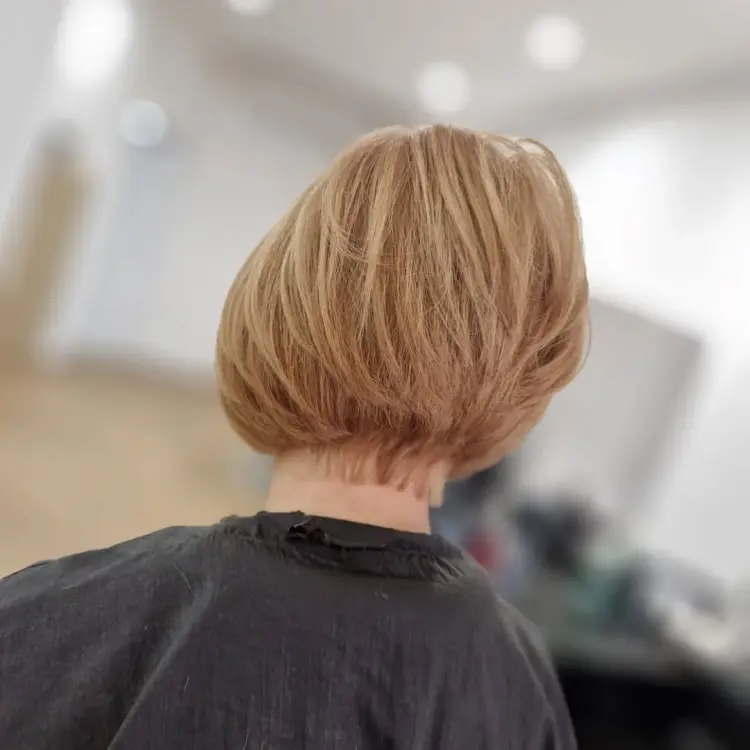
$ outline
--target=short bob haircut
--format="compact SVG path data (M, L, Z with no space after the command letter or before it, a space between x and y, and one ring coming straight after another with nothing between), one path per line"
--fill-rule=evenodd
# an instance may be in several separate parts
M443 464L448 476L461 476L494 462L514 448L542 415L552 396L576 376L587 337L588 290L576 202L568 180L552 152L540 143L438 125L414 129L390 128L373 132L349 148L305 191L249 256L229 291L218 332L217 365L220 398L232 426L252 449L278 457L309 450L323 457L346 456L350 476L362 462L375 467L379 482L399 484L396 466Z

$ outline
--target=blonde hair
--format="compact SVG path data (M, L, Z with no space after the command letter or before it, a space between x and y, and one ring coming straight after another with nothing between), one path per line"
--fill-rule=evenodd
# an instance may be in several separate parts
M415 129L393 128L373 132L340 155L328 170L305 191L247 259L229 291L218 332L217 366L220 397L231 424L252 449L280 457L303 449L375 463L380 481L389 482L399 462L445 463L451 476L461 475L497 459L515 446L543 413L551 397L572 379L580 366L586 333L588 292L576 202L567 178L552 152L536 141L507 138L446 126Z

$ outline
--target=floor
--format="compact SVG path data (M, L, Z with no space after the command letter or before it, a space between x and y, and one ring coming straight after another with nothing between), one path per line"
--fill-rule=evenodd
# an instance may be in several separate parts
M253 482L255 461L229 429L211 391L178 389L154 381L99 373L60 374L0 371L0 576L36 561L94 547L106 546L166 525L211 523L227 515L252 513L259 507L260 481Z

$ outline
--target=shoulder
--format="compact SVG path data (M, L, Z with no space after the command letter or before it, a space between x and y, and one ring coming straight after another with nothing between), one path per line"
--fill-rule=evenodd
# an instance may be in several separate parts
M430 640L431 664L442 677L445 704L450 706L457 726L474 727L473 744L496 743L498 738L507 738L507 742L547 750L575 750L576 744L572 724L554 666L539 631L512 606L497 595L485 573L467 560L462 560L456 573L432 590L432 606L419 601L423 638ZM411 658L424 660L416 654Z
M499 715L485 717L486 726L492 727L495 720L507 722L512 715L517 736L525 736L532 746L561 750L575 750L575 738L565 699L544 640L537 628L512 606L496 595L488 581L483 585L475 580L473 585L465 586L458 599L458 610L463 612L462 618L453 620L458 629L453 631L453 640L468 645L468 651L461 654L461 662L450 665L450 672L457 675L463 673L466 684L475 686L466 693L468 700L490 701L493 705L506 707ZM499 724L494 730L501 732Z
M512 674L517 683L537 684L552 668L542 639L537 629L511 605L497 594L485 571L468 556L462 556L441 582L421 594L430 601L418 601L419 607L409 607L415 615L432 621L434 634L442 641L464 644L478 661L482 661L488 668ZM410 603L420 595L417 591L415 596L410 594Z
M529 699L519 709L537 729L535 733L538 738L539 746L556 750L574 750L576 746L574 731L565 698L551 657L541 634L535 626L511 606L497 597L495 601L496 623L488 634L488 643L494 644L489 653L497 684L504 685L509 675L513 678L513 689L523 688Z
M122 719L121 709L135 703L140 690L161 669L165 659L174 657L214 600L214 593L220 589L223 564L237 549L219 527L172 527L104 549L94 550L33 565L0 581L0 684L4 693L0 708L0 744L4 747L40 747L51 737L57 737L57 746L88 747L96 744L88 732L96 728L97 737L114 736ZM34 720L34 708L46 716L42 726ZM82 739L66 741L74 735Z
M135 590L139 584L147 586L149 581L169 583L178 572L174 567L201 557L200 552L210 546L217 527L170 527L106 548L91 550L52 560L38 562L0 580L0 611L14 605L49 599L57 602L85 591L89 595L96 591L114 593L126 589Z

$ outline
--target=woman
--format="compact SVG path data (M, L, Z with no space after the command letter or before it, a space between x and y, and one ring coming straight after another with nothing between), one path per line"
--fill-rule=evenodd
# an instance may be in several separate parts
M439 503L445 481L489 467L514 448L579 366L586 328L587 287L575 201L555 157L541 145L444 126L376 131L342 154L301 196L249 257L228 294L217 341L220 396L231 424L249 446L276 458L266 511L252 518L230 518L210 528L172 528L115 547L38 565L5 580L0 587L0 746L10 748L237 749L516 748L568 750L575 744L564 704L552 672L520 619L496 598L485 574L458 549L429 533L429 506Z

